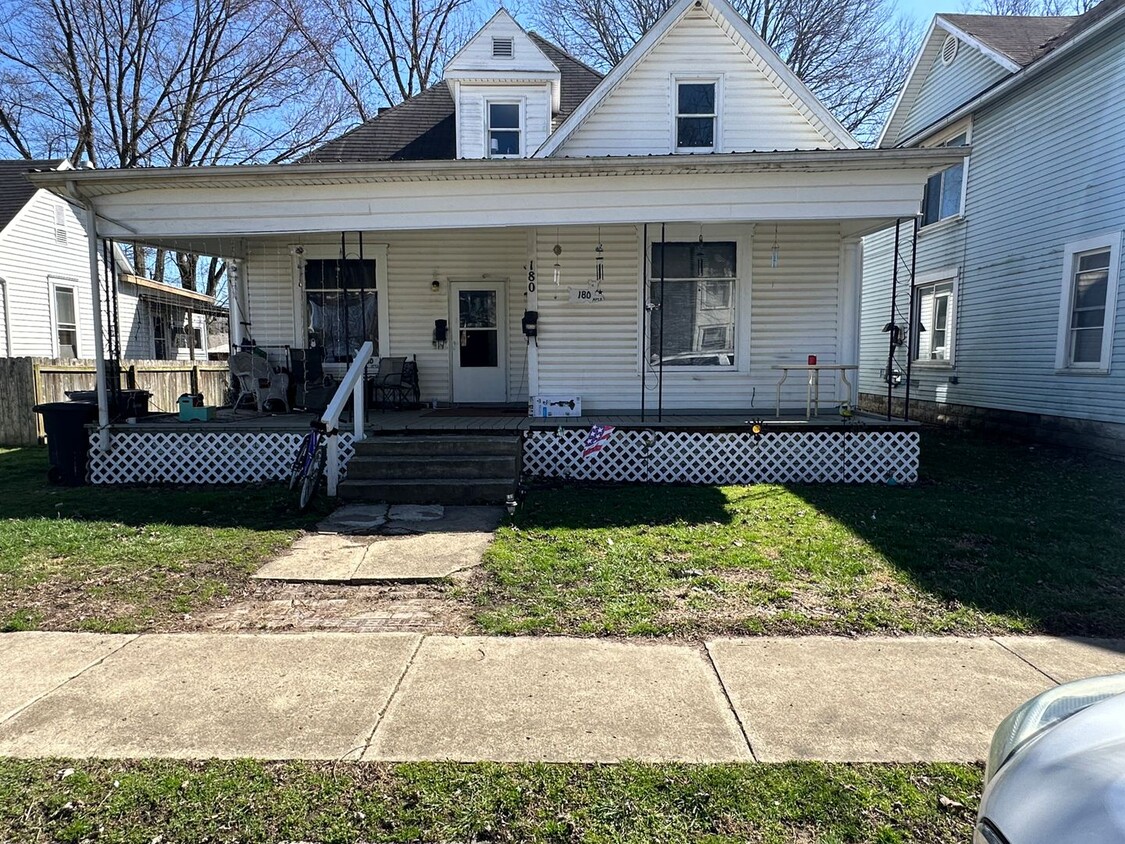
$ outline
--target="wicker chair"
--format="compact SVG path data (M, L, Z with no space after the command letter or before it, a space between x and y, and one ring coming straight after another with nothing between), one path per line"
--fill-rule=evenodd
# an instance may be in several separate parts
M230 369L238 383L240 392L234 403L236 409L241 406L245 399L252 399L258 412L262 412L269 401L279 401L287 413L289 409L287 397L288 387L288 374L275 372L267 359L248 352L240 352L230 356Z

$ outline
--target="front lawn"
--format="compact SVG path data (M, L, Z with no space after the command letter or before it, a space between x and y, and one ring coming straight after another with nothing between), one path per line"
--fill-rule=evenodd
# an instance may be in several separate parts
M813 763L770 765L523 765L428 763L398 765L307 763L45 760L0 760L0 840L79 842L263 842L290 841L343 842L633 842L755 842L773 844L800 842L894 844L959 844L971 838L972 808L943 808L941 797L972 807L979 796L981 772L977 765L852 765Z
M694 635L749 634L960 633L1027 632L1122 637L1125 627L1125 467L1064 456L1046 449L1000 444L965 434L928 432L923 435L922 478L916 486L764 485L745 487L582 487L531 492L511 527L503 528L486 557L486 576L476 597L478 624L491 633Z
M247 583L248 577L266 558L284 546L317 517L298 515L280 486L202 489L126 489L51 487L46 482L46 448L0 449L0 604L0 631L25 629L86 630L114 632L156 630L204 608Z

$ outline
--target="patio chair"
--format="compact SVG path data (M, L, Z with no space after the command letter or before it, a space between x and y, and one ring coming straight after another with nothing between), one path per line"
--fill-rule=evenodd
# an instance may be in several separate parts
M267 359L255 354L240 351L230 357L230 368L239 385L239 393L233 406L236 410L246 398L252 399L258 412L263 412L268 402L279 401L287 413L289 409L287 397L289 379L287 374L275 372Z
M406 399L407 392L411 389L406 377L407 361L406 356L380 357L377 371L371 381L371 395L373 404L381 409L385 410L392 406L400 410ZM416 364L414 368L416 382Z
M291 364L290 368L295 384L295 406L308 410L323 411L331 400L336 385L330 376L326 377L323 367L324 349L319 347L313 347L306 350L298 349L290 350Z

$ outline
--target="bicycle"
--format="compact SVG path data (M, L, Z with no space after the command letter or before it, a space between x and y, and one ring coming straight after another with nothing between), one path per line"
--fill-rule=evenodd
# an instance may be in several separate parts
M295 456L291 471L289 486L290 492L300 486L299 499L299 510L304 511L311 501L326 467L327 457L327 440L338 433L336 429L329 430L324 422L318 419L310 423L311 430L303 438Z

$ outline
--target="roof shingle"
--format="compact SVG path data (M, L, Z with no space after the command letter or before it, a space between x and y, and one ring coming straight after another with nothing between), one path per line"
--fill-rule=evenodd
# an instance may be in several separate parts
M36 170L57 169L62 160L0 160L0 230L6 227L35 193L37 189L26 177L29 172Z

